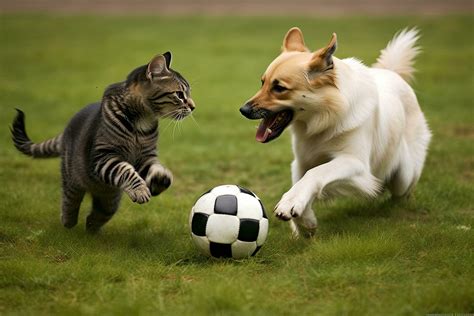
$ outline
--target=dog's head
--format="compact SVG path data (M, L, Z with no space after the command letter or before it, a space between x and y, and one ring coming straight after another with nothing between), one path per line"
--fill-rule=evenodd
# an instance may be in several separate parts
M295 121L306 121L311 117L320 114L327 118L320 120L322 125L328 124L327 113L334 110L334 103L340 97L337 91L335 65L333 55L337 46L336 34L333 34L328 45L314 52L310 52L305 45L302 32L299 28L294 27L289 30L283 40L282 52L267 68L261 79L262 85L260 89L245 105L240 108L240 112L248 119L262 119L256 135L257 141L265 143L277 138L285 128ZM325 126L311 127L311 128L324 130Z

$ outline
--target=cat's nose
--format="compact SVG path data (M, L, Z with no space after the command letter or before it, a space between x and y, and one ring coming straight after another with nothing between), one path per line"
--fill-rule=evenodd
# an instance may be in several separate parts
M187 105L191 112L192 111L195 109L195 105L194 101L190 98L188 98L187 101Z

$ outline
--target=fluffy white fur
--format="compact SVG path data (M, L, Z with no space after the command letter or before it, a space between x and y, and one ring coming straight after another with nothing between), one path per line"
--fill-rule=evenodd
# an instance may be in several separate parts
M294 160L291 166L293 185L291 189L284 194L275 208L275 215L286 220L291 219L291 225L295 234L311 235L315 230L317 223L312 207L312 201L328 196L352 194L362 194L368 196L376 196L385 185L396 198L409 195L421 175L431 134L414 92L406 80L412 78L414 70L413 61L419 50L415 45L418 38L417 30L400 31L382 52L375 65L371 68L352 58L339 60L333 56L334 68L336 75L336 87L309 89L305 92L304 99L298 98L299 106L306 111L296 114L291 125ZM329 99L338 111L324 111L318 107ZM281 56L287 54L304 54L302 53L284 52Z
M397 34L392 41L389 42L386 48L382 50L377 62L371 67L388 69L397 73L407 81L412 79L415 71L413 66L415 57L420 53L420 49L414 45L419 38L419 36L417 29L404 29Z

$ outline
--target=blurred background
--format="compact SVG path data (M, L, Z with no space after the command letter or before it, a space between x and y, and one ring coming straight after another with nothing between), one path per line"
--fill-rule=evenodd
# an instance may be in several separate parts
M425 15L472 12L474 5L472 0L367 0L356 1L346 0L241 0L238 1L222 0L141 0L134 1L126 0L21 0L0 0L1 9L5 12L19 11L42 12L61 12L65 13L92 12L114 14L120 13L133 14L180 14L231 15L307 15L315 16L328 15L375 14L387 15L396 14L421 14Z

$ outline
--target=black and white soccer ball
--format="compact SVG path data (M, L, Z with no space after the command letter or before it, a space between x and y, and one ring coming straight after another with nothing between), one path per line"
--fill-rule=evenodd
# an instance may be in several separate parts
M206 255L214 257L223 257L239 259L255 255L265 242L268 231L268 219L265 213L264 207L259 198L252 191L236 185L222 185L216 187L205 193L198 199L191 211L190 218L190 225L192 237L197 247Z

